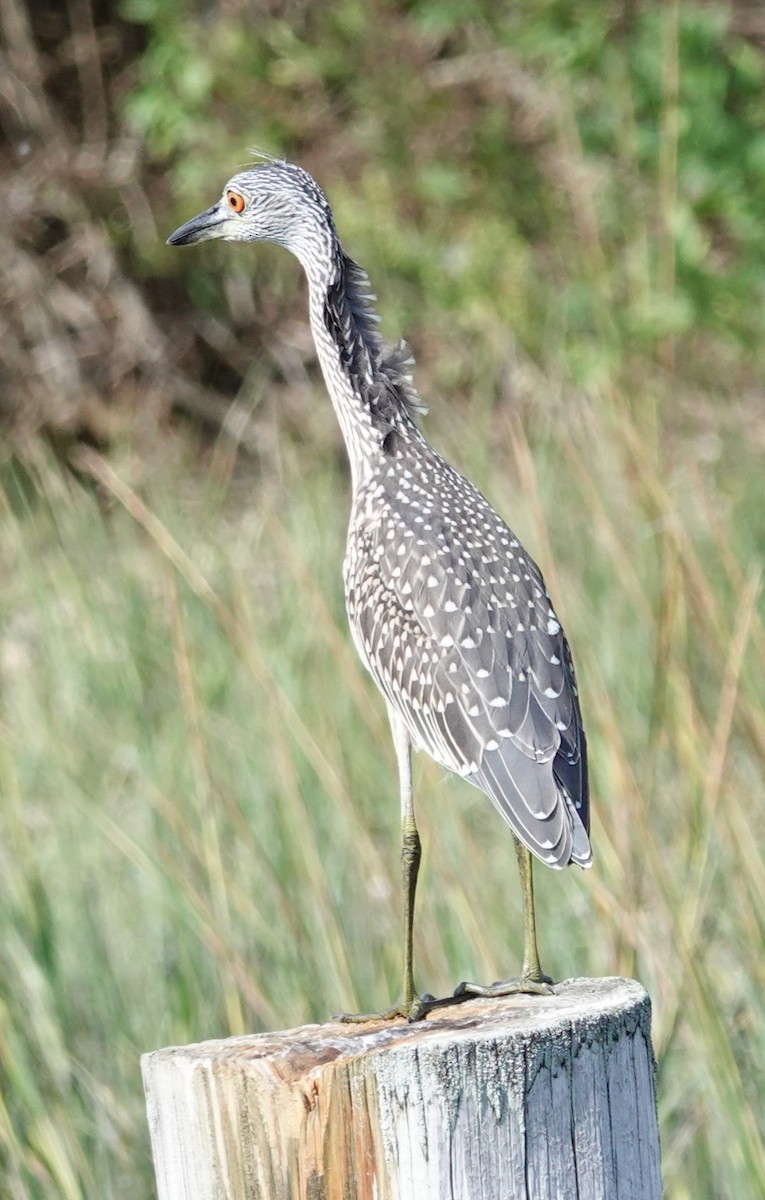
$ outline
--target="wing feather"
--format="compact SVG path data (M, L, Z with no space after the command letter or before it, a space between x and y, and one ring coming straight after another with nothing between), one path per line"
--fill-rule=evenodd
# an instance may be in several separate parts
M573 861L585 867L591 861L586 749L571 655L538 569L488 503L473 490L475 514L471 522L432 513L426 529L418 506L389 503L390 522L380 521L366 532L367 542L348 569L349 611L359 649L386 697L404 717L415 745L486 792L522 842L545 863L559 868ZM507 553L486 553L487 537L494 546L508 545Z

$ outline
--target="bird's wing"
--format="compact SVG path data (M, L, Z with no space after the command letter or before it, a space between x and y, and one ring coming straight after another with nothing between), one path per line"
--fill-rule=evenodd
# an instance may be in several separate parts
M368 565L358 593L354 616L361 650L388 700L402 713L416 745L428 751L437 761L485 790L523 843L541 860L553 866L589 862L586 754L571 656L539 571L492 508L476 493L487 509L480 514L480 530L472 531L470 520L456 530L448 518L430 513L425 530L414 515L398 510L375 530L363 559Z

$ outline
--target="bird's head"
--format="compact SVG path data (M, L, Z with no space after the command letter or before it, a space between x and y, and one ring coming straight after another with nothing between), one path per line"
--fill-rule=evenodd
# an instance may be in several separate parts
M327 237L334 233L330 208L324 194L309 174L299 167L281 161L270 161L234 175L226 184L221 198L211 207L185 223L167 239L169 245L187 245L211 239L248 242L267 241L282 245L303 259L314 249L319 250Z

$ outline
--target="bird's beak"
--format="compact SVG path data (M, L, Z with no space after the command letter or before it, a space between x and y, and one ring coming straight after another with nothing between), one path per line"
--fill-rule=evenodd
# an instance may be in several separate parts
M219 202L207 210L189 220L170 235L167 240L167 244L175 246L192 244L205 240L217 238L224 236L223 230L229 219L227 210Z

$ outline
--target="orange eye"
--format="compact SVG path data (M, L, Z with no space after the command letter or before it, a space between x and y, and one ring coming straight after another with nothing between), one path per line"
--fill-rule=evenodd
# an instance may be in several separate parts
M226 193L226 199L231 209L237 214L242 213L245 207L245 199L241 194L232 190L228 190Z

